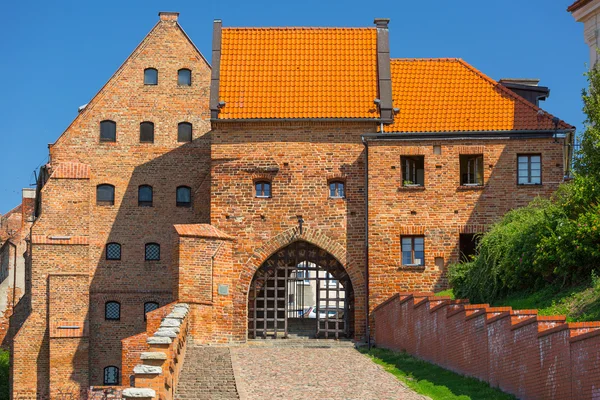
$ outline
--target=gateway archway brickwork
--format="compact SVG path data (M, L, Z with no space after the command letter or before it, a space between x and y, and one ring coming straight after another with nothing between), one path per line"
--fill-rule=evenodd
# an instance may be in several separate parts
M352 317L343 328L356 340L365 340L367 312L400 290L425 291L447 288L446 267L459 259L459 234L480 232L509 210L526 204L536 196L550 196L568 172L573 127L553 117L459 59L390 59L388 21L380 18L369 28L273 29L225 28L216 20L210 65L178 24L178 13L160 13L160 21L50 148L50 159L39 175L34 222L29 236L24 295L11 316L11 386L21 398L56 397L65 387L128 386L136 363L147 348L146 333L158 329L155 318L145 318L145 304L159 304L153 315L166 315L173 302L189 303L188 328L194 343L241 343L248 339L248 294L258 269L279 251L302 242L319 249L345 270L352 284ZM140 137L141 122L153 122L153 142ZM158 72L158 84L145 84L144 71L150 67ZM140 187L151 187L152 198L139 199ZM119 315L106 313L106 303L119 304ZM177 79L180 70L190 70L191 81Z

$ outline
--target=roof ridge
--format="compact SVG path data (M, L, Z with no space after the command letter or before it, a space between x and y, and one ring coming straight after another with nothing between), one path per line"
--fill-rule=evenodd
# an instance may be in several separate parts
M393 62L406 61L439 61L458 62L463 60L460 58L441 57L437 58L433 57L418 57L416 58L391 58L392 63Z
M289 26L285 27L277 26L272 27L223 27L222 30L375 30L376 27L324 27L298 26Z
M555 116L530 102L521 96L514 92L504 86L465 61L461 59L456 60L468 70L481 78L493 87L498 89L508 96L537 112L541 110L544 114L544 117L551 120ZM559 118L559 124L563 124L567 128L574 128L573 126L567 123L563 120Z

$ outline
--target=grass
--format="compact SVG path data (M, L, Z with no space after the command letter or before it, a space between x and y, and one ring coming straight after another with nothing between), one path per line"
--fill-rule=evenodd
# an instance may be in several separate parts
M374 362L384 367L384 369L395 376L416 392L428 396L433 400L473 400L477 399L496 400L516 399L512 396L490 386L487 383L452 372L430 363L420 360L405 353L399 353L388 350L376 348L369 350L362 348L361 352L368 355Z
M550 285L535 291L528 291L516 292L494 302L492 306L509 306L515 309L537 309L540 315L565 315L568 322L600 321L600 278L593 278L591 282L587 284L583 284L567 287L562 287L558 285ZM451 289L442 292L436 293L436 295L453 296Z
M4 350L0 350L0 399L9 399L9 352Z

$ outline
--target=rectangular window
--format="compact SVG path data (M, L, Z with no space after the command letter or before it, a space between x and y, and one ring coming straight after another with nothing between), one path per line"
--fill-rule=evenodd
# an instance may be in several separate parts
M518 155L518 185L541 185L541 155L537 154L531 155Z
M401 239L402 261L402 265L407 266L424 266L424 236L403 236Z
M424 156L401 156L402 178L402 186L424 186Z
M460 155L460 175L461 173L460 181L461 185L466 186L479 186L483 185L483 155Z

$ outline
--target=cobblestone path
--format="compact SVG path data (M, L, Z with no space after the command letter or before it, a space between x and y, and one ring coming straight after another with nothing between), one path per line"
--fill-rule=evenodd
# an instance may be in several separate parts
M339 400L393 400L421 400L426 398L409 389L392 375L350 346L337 346L329 348L316 343L312 347L286 346L269 346L251 345L231 347L231 356L240 400L300 399Z

